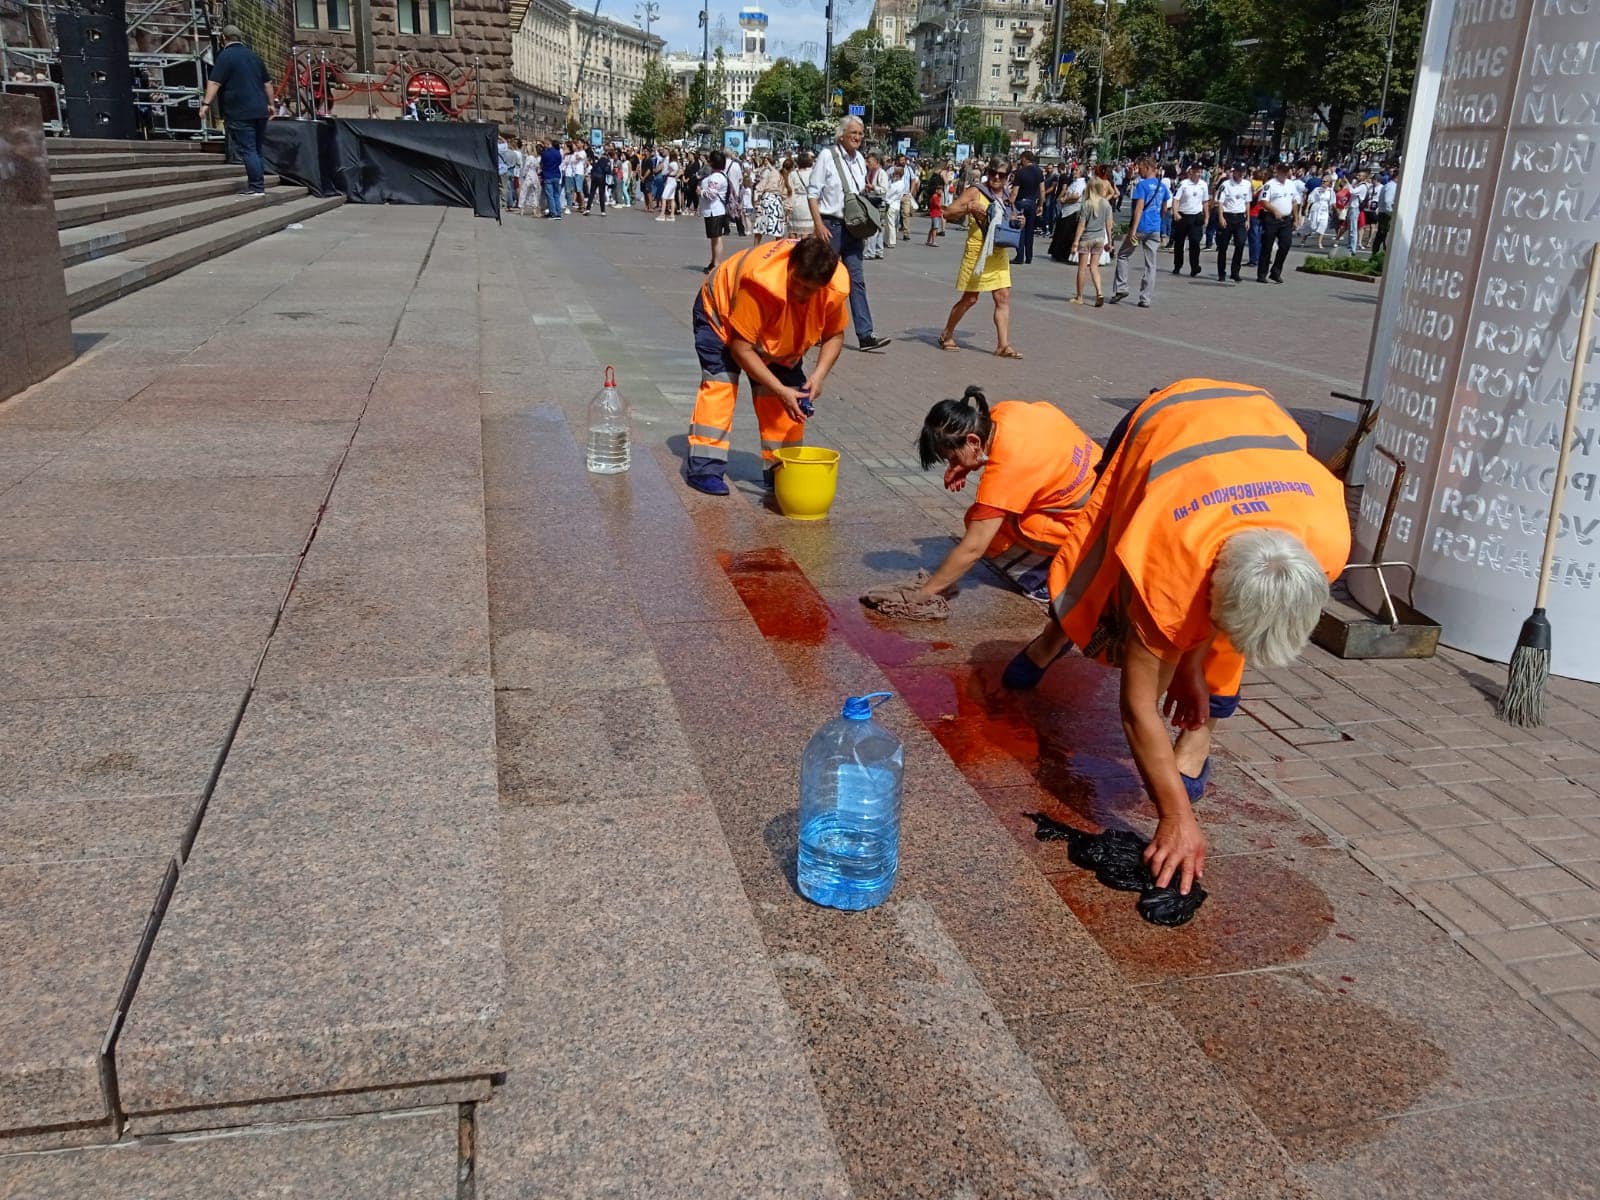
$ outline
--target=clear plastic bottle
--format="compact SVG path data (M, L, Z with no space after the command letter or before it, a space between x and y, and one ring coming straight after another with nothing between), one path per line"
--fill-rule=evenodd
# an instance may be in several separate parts
M809 742L802 757L800 819L797 882L801 893L818 904L851 911L873 907L885 901L896 878L903 770L903 747L899 738L872 719L874 705L889 698L890 692L847 698L841 716L821 728Z
M590 402L588 413L587 465L589 472L609 474L627 471L631 464L630 410L616 387L614 367L608 365L605 370L603 387Z

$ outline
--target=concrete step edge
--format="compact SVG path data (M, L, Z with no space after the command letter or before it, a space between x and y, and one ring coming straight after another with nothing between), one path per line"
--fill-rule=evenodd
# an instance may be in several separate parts
M177 184L79 197L57 198L55 205L58 229L63 230L135 213L180 204L207 197L230 195L238 191L241 185L239 180L229 178ZM270 190L280 182L276 175L268 174L265 178L266 185Z
M269 188L260 199L225 194L74 227L60 234L63 266L70 267L153 241L163 237L305 197L304 189L290 186Z
M121 170L86 172L82 174L68 174L52 181L52 192L58 198L88 196L147 187L236 178L242 182L244 178L243 167L224 163L212 165L176 166L142 166Z
M343 197L307 198L176 234L147 243L147 247L160 247L165 241L173 243L162 256L117 263L118 255L92 260L67 269L66 278L70 315L74 318L128 294L260 238L295 221L304 220L342 204ZM107 264L116 264L118 270L100 272Z

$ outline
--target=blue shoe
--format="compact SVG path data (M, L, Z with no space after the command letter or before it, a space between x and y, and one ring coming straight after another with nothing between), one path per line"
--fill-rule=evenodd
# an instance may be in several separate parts
M1002 685L1009 690L1031 690L1037 687L1051 665L1071 648L1070 643L1043 667L1037 666L1027 657L1026 646L1008 663L1002 675Z
M687 477L687 482L690 487L704 494L714 496L725 496L729 495L730 490L725 478L719 475L692 475Z
M1194 804L1203 798L1211 770L1211 758L1207 757L1198 776L1192 777L1180 773L1189 799Z

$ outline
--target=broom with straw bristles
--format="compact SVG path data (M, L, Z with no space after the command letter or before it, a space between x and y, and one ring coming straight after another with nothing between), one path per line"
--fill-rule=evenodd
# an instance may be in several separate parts
M1497 707L1498 717L1520 727L1537 727L1543 724L1545 690L1549 673L1552 629L1545 608L1565 489L1570 455L1579 407L1585 360L1590 340L1597 290L1600 286L1600 242L1592 247L1577 338L1575 342L1571 380L1554 481L1534 609L1522 626L1518 642L1510 660L1507 685Z

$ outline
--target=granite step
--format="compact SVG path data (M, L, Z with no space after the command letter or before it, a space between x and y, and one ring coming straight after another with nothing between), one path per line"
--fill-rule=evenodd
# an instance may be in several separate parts
M155 156L174 154L193 153L203 147L216 147L220 153L221 139L149 140L59 137L47 139L47 150L52 156L109 153L130 153Z
M347 343L349 357L385 363L365 387L361 419L338 470L193 842L113 1052L120 1106L133 1137L482 1101L507 1062L499 1015L503 994L494 703L489 664L480 419L471 369L477 348L445 342L456 332L425 322L414 329L388 312ZM453 253L460 232L445 227L407 299L407 311L454 287ZM345 423L318 422L335 438L350 437Z
M851 1191L812 1082L805 1051L777 985L741 883L634 606L628 602L577 444L558 409L536 405L511 416L485 417L491 615L499 727L508 990L504 1021L512 1050L505 1084L479 1110L479 1195L495 1200L584 1194L732 1200L748 1197L845 1198ZM626 722L626 764L607 737Z
M222 162L220 150L216 152L192 150L155 156L142 152L81 152L62 155L51 152L48 157L48 164L53 178L92 172L104 172L143 167L215 166Z
M595 479L616 561L627 564L628 597L638 606L789 1005L801 1024L817 1085L857 1196L1037 1195L1313 1198L1316 1194L1248 1104L1175 1020L1141 996L1068 908L923 725L900 704L881 711L906 744L908 798L896 893L878 910L846 917L799 901L793 889L795 770L804 742L848 694L892 688L879 666L820 622L788 645L763 637L716 556L793 538L797 556L813 550L822 571L830 558L861 550L863 528L796 528L741 498L703 502L669 478L652 455L637 455L624 487ZM884 504L864 493L877 485L862 470L840 489L857 517ZM1037 625L1037 614L1020 598L1013 623Z
M199 199L62 230L60 236L63 265L69 267L144 244L169 235L305 197L305 188L290 186L271 187L261 196L240 197L230 194Z
M63 199L57 196L55 206L58 229L64 230L82 225L209 197L233 196L240 190L239 180L231 176L217 180L144 188L81 196ZM278 185L279 178L269 173L264 179L268 190Z
M145 165L127 169L91 171L78 174L65 174L52 178L52 192L57 199L185 183L232 179L238 187L244 187L244 167L218 162L212 165L177 166Z
M401 1116L368 1117L177 1139L155 1138L113 1146L56 1153L0 1156L0 1195L30 1200L213 1200L219 1197L317 1196L321 1200L453 1200L457 1195L461 1161L459 1116L454 1108L438 1107Z
M251 206L249 211L68 267L66 273L69 309L74 317L257 239L342 205L342 197L321 198L309 196L263 208L244 197L239 203Z

